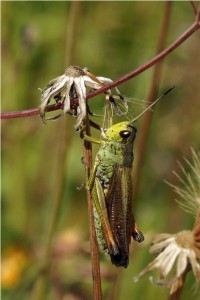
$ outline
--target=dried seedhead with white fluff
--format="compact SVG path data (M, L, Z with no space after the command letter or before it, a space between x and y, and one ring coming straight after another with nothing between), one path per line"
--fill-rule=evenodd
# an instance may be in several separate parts
M137 282L143 275L157 269L160 278L156 279L150 278L153 283L170 288L170 293L171 295L177 292L184 284L184 275L191 269L198 284L200 281L200 205L200 153L196 153L192 148L192 162L186 159L185 160L187 164L190 168L190 172L187 172L185 168L180 164L183 176L174 173L179 180L182 186L170 185L179 197L179 203L187 212L191 212L195 217L195 222L192 230L184 230L180 231L175 234L162 233L155 236L150 247L150 253L157 257L147 265L148 266L133 278Z
M83 121L86 115L86 87L92 88L93 90L97 90L108 85L113 82L111 79L103 77L97 77L90 73L87 68L82 68L78 66L70 66L66 69L64 74L50 81L47 86L43 91L42 89L41 103L39 108L41 117L44 123L48 120L55 120L67 113L69 113L71 109L71 103L73 99L78 98L78 103L77 107L74 107L75 113L76 118L77 116L77 121L75 125L75 130L80 130ZM45 110L47 106L52 98L57 102L62 102L63 112L60 114L50 118L45 118ZM124 103L124 107L127 108L127 104L124 97L122 96L117 88L115 88L116 92L119 97ZM109 89L106 93L110 101L114 103L114 96L113 98L111 92Z

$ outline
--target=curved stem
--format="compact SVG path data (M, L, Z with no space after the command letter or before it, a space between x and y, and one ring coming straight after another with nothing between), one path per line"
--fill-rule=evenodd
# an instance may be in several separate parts
M151 67L168 55L184 42L186 40L196 31L200 28L200 12L198 12L197 15L197 21L188 28L179 38L166 49L157 55L148 62L139 67L133 71L121 77L107 86L88 94L87 99L93 98L94 97L102 93L127 81L143 72ZM15 112L2 113L1 116L2 119L6 119L22 117L35 115L39 114L39 110L40 109L36 108L30 110ZM52 105L49 107L47 107L46 111L50 111L54 110L61 109L62 105L59 103L57 104ZM74 103L78 101L78 99L76 99L72 102Z
M136 198L139 187L141 168L143 162L148 136L149 131L153 115L153 110L148 110L144 116L140 131L143 133L139 135L137 143L137 156L135 165L134 170L133 193L133 199ZM166 0L165 4L162 23L158 40L157 53L161 52L164 49L167 38L169 27L170 16L171 12L172 2ZM149 91L147 98L147 103L151 103L157 98L157 94L159 86L162 71L163 63L165 61L160 61L162 62L157 63L153 71L151 83Z

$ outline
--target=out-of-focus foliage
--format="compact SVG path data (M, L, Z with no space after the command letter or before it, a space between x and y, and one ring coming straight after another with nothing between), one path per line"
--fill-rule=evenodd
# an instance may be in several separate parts
M137 222L145 235L145 242L138 246L132 244L130 267L119 272L106 257L102 257L102 271L104 300L114 295L112 299L131 299L139 297L143 299L166 299L168 291L151 285L146 277L136 284L131 278L150 261L148 247L154 234L165 231L173 233L181 229L191 229L193 222L189 215L183 213L174 200L174 195L162 179L172 182L176 180L171 171L178 168L175 160L181 160L182 156L190 157L190 146L198 151L200 144L200 121L199 117L200 105L200 91L199 87L200 69L200 56L199 51L200 34L198 31L166 58L161 81L161 91L176 84L176 89L156 107L143 165L139 193L135 202L135 214ZM2 121L2 255L3 269L2 283L4 299L29 299L42 255L53 207L53 199L59 146L58 131L66 124L63 119L43 125L38 115L30 118L6 120ZM63 74L67 61L67 46L68 24L71 2L59 1L2 2L2 111L12 111L38 107L40 100L39 87L44 88L50 79ZM116 79L151 59L155 54L163 12L164 2L92 2L82 1L80 5L75 39L76 43L74 64L88 67L94 74ZM75 188L84 182L84 167L81 162L82 148L79 136L74 130L74 119L66 115L68 135L66 142L68 146L68 155L65 163L65 184L57 231L53 245L52 271L46 284L46 299L60 299L58 295L60 291L64 291L66 299L92 299L88 220L86 196L84 189L79 191ZM182 34L195 19L189 2L173 2L168 42L169 45ZM146 98L151 80L152 68L120 86L120 91L128 97ZM92 110L101 112L105 97L101 95L90 101ZM192 277L188 276L184 292L183 299L187 299L191 292ZM136 125L140 136L140 120ZM137 159L137 138L134 155Z

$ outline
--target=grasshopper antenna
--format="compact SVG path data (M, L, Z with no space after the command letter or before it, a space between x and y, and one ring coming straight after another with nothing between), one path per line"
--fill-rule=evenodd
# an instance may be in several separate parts
M160 100L164 97L176 87L174 86L172 87L165 92L158 98L153 102L143 111L135 118L129 123L132 123L136 121L136 120L140 118L143 114L153 106Z

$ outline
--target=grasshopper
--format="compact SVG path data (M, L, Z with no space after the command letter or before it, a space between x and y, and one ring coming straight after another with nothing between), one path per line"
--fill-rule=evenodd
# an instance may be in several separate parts
M141 114L131 121L125 121L111 126L104 132L102 132L103 139L97 139L85 135L83 139L101 145L96 157L92 171L86 187L91 193L94 205L94 217L95 229L99 247L102 251L110 255L111 261L115 266L127 268L129 263L129 246L131 241L131 237L138 242L142 242L145 238L137 226L132 211L132 165L134 156L133 153L133 146L137 131L133 124L136 120L155 104L159 100L173 89L171 88L145 109Z

